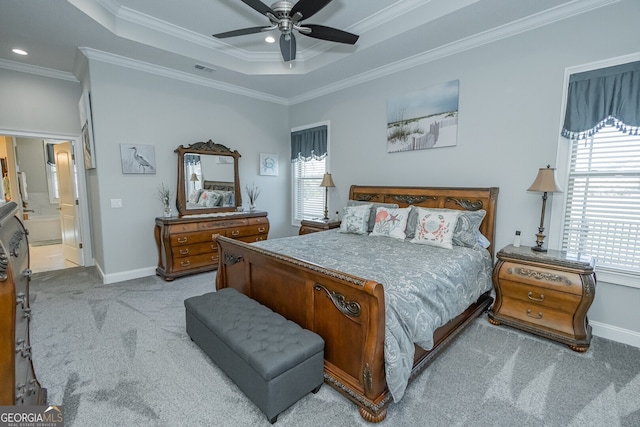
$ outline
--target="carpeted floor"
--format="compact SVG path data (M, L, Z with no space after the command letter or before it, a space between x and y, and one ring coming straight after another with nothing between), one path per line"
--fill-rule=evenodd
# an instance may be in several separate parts
M215 273L207 273L166 282L155 276L103 286L94 269L80 267L33 275L31 285L33 364L41 385L48 389L49 403L64 406L66 426L270 426L265 417L190 340L185 331L184 299L214 290ZM586 354L572 352L565 346L502 326L491 326L483 314L429 367L411 384L401 402L392 404L383 426L640 426L640 349L596 337ZM318 394L307 396L280 415L276 426L318 426L371 425L360 418L355 406L325 384Z

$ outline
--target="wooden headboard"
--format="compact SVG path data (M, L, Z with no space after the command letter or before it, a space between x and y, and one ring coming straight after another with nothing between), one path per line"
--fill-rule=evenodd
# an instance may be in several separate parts
M235 191L235 182L215 181L205 180L202 187L206 190L212 190L231 191Z
M441 208L476 211L482 209L486 210L486 215L480 227L480 232L492 243L488 249L494 256L495 227L498 187L478 188L432 187L404 187L351 185L349 195L350 200L366 201L382 203L396 203L399 207L416 206L434 208Z

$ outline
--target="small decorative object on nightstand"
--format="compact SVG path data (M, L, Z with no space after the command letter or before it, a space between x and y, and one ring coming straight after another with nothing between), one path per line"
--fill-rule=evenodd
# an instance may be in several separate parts
M317 232L324 231L340 227L341 222L338 219L337 221L331 220L326 221L322 219L318 218L319 219L305 220L301 220L301 226L299 230L299 235L307 234Z
M595 259L587 255L569 254L561 251L549 250L545 252L532 251L529 247L516 247L509 245L497 253L498 260L493 271L493 281L496 293L495 302L489 312L489 322L495 325L504 324L566 344L574 351L583 352L587 351L591 340L591 327L588 323L587 312L595 296L596 281L595 272Z
M332 177L330 173L325 173L321 182L320 186L325 188L325 201L324 216L324 220L327 221L329 220L328 215L328 189L331 187L335 187L335 185L332 179Z

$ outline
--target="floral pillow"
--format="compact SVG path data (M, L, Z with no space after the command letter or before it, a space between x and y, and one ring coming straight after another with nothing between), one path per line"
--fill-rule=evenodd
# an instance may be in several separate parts
M214 191L204 191L201 195L198 202L199 206L208 208L217 206L221 196Z
M372 205L368 222L368 233L372 232L375 224L375 220L377 211L377 208L381 207L392 208L398 208L399 206L393 203L388 203L368 202L362 201L350 200L347 202L347 206L370 205Z
M418 208L418 211L415 235L411 242L413 243L422 244L449 249L452 249L453 243L453 235L458 217L459 212L454 210L450 211L434 210Z
M370 236L385 236L404 240L406 236L405 231L408 218L411 208L400 208L394 209L392 208L378 207L375 219L375 224L371 233Z
M339 232L343 233L364 234L368 234L368 224L370 212L373 204L365 204L367 205L349 206L345 207Z

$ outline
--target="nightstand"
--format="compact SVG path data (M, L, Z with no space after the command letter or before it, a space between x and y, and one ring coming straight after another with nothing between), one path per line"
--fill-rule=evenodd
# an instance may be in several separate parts
M493 270L493 282L496 294L496 299L488 314L489 322L495 325L505 324L534 334L566 344L574 351L586 352L591 342L591 327L588 323L587 312L594 299L596 283L595 270L595 259L587 255L569 254L565 252L550 250L546 253L532 251L530 247L516 247L509 245L497 253L498 260Z
M341 221L331 220L326 221L322 219L318 218L319 219L307 220L301 220L301 226L299 230L299 235L307 234L317 232L324 231L340 227Z

